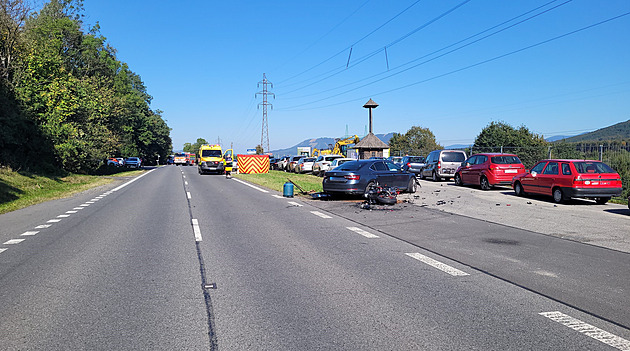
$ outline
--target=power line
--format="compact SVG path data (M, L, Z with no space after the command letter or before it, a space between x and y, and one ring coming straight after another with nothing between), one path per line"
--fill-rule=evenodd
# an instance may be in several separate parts
M262 104L263 110L262 130L261 137L261 144L260 144L264 151L269 151L268 123L267 118L267 106L271 106L272 110L274 105L268 103L267 96L270 95L275 98L275 94L268 92L268 86L273 87L273 83L267 80L266 76L263 72L263 80L257 83L259 88L261 84L264 89L260 92L256 93L256 97L260 93L263 97L263 102L258 104L259 108Z

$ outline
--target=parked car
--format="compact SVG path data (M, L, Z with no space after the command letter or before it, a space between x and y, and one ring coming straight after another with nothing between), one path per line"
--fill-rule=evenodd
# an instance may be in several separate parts
M292 156L284 156L280 158L277 163L277 170L285 170L286 167L291 157Z
M274 169L273 170L277 169L277 162L280 160L271 155L269 155L269 164L270 169Z
M108 158L107 162L107 166L117 166L115 167L123 166L123 163L120 162L119 159L115 158Z
M356 159L350 158L337 158L332 161L330 166L328 170L332 170L345 163L351 161L356 161ZM322 175L323 177L323 174Z
M427 156L425 164L420 173L420 178L425 179L430 178L434 181L439 181L443 178L448 179L453 177L457 169L466 159L466 154L464 151L456 150L434 150Z
M497 185L506 185L511 186L512 180L515 176L522 174L526 172L525 168L517 155L512 154L490 153L482 153L473 155L466 160L457 170L454 177L455 184L461 186L466 184L479 185L482 190L488 190Z
M621 176L605 163L594 160L575 160L551 159L538 162L530 171L515 177L512 181L512 186L517 196L523 196L528 193L552 196L554 201L558 203L574 198L586 198L593 199L599 204L604 204L610 200L612 196L620 196L622 191Z
M125 159L124 162L125 167L130 168L141 168L142 166L142 162L140 158L136 157L129 157Z
M401 156L390 156L386 159L393 163L399 166L402 166L402 161L403 157Z
M313 165L313 169L312 171L314 175L323 175L325 171L329 170L331 164L333 160L343 158L345 157L342 155L320 155L315 161Z
M363 195L371 185L378 182L382 186L396 187L402 190L412 193L416 192L417 186L414 173L405 172L399 167L393 163L385 160L373 159L367 160L359 160L349 161L334 169L325 172L323 182L323 190L327 193L339 193Z
M315 158L313 157L304 157L300 159L294 167L294 173L307 173L312 172L314 161L315 163Z
M404 171L411 172L415 174L419 174L425 165L425 157L419 156L404 156L401 161L401 166Z
M293 172L295 165L297 164L300 159L306 157L305 156L298 156L292 156L285 169L285 171L289 172Z

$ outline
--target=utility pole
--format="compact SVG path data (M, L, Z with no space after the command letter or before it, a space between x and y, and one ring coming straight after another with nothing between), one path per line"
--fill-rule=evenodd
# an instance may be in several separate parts
M265 151L269 151L268 121L267 118L267 106L271 106L271 109L273 109L273 104L268 103L267 96L270 95L275 98L275 94L268 92L268 85L273 89L273 84L267 80L265 73L263 73L263 80L257 83L257 87L260 87L262 85L263 90L255 94L256 98L260 93L263 97L263 102L258 104L258 109L262 104L263 110L262 130L261 137L261 144L260 144L263 149L263 155Z

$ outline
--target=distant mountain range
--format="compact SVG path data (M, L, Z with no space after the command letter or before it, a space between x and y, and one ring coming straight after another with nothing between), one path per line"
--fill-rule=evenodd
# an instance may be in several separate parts
M311 147L311 150L315 148L322 150L332 148L336 142L335 138L325 137L319 137L321 138L307 139L289 148L283 149L279 149L270 151L273 155L277 156L290 155L297 155L297 147ZM375 134L379 139L386 143L391 139L394 133L393 132L385 134Z
M576 142L599 141L624 140L630 140L630 120L622 122L590 132L578 135L560 139L556 140L562 140L566 142Z

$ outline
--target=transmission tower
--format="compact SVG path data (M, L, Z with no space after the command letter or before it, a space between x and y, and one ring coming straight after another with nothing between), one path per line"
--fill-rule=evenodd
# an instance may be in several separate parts
M269 151L268 120L267 119L267 106L271 106L271 109L273 109L273 105L269 103L267 99L268 95L272 95L275 100L275 94L268 92L268 86L273 89L273 84L267 80L265 73L263 73L263 81L258 82L257 86L259 89L262 84L262 91L255 94L256 98L260 93L263 97L263 101L257 105L259 109L262 104L263 110L262 130L261 137L261 147L263 148L263 152Z

